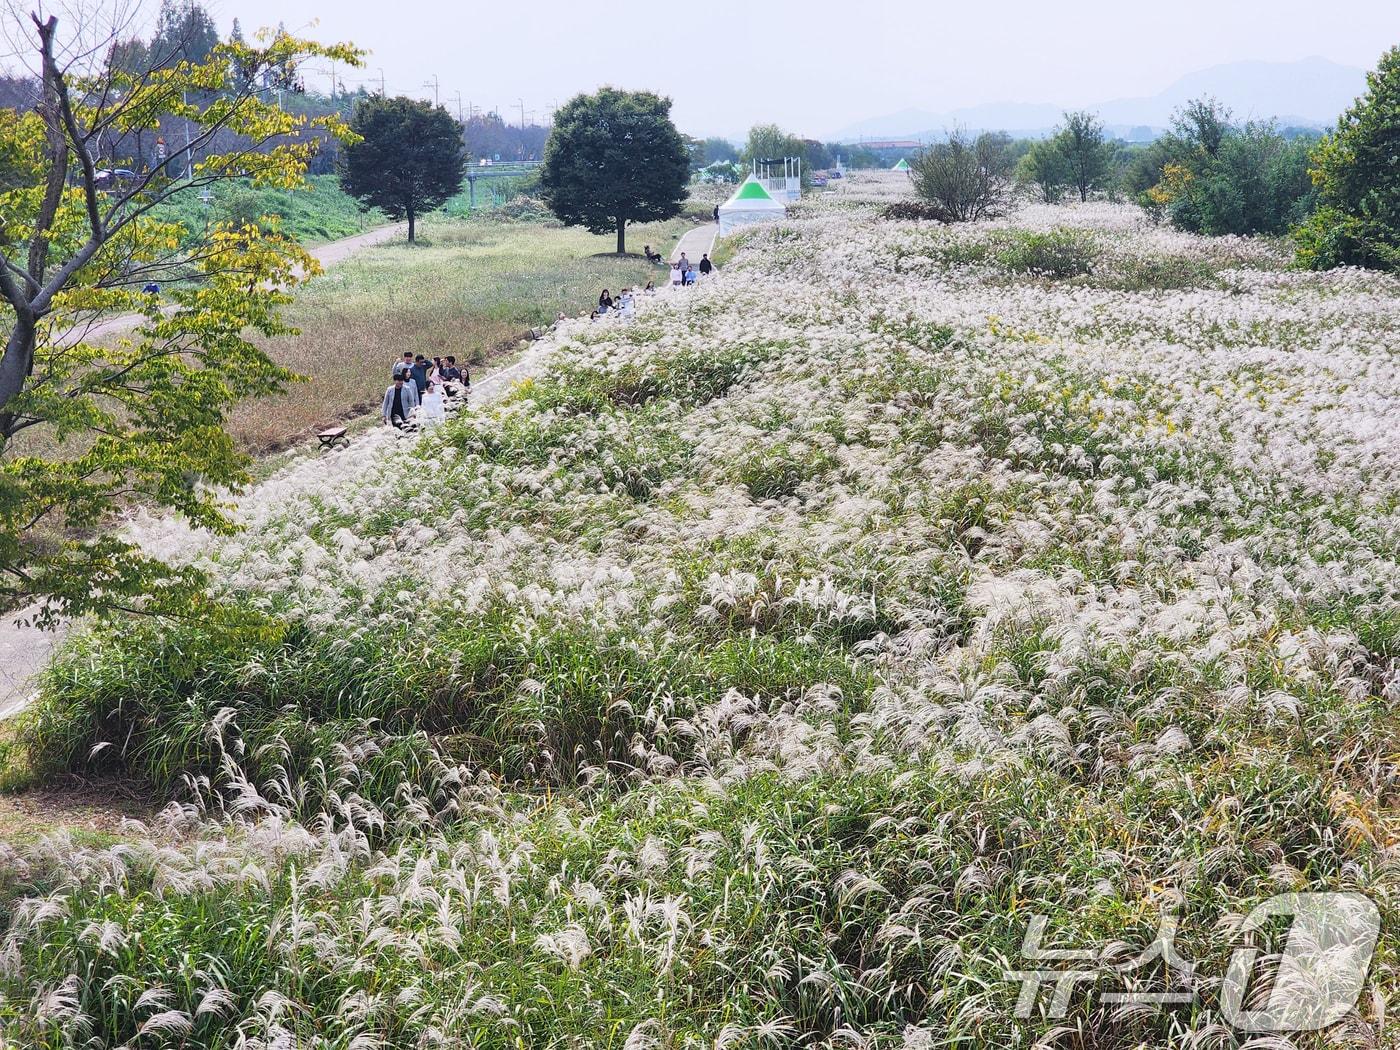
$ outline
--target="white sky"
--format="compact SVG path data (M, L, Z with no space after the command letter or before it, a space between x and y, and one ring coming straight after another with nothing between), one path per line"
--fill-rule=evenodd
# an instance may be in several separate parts
M540 117L557 102L605 83L655 90L674 99L673 117L686 133L739 136L754 122L775 121L803 135L825 138L851 122L912 107L936 111L1000 101L1088 105L1120 97L1156 94L1181 75L1218 63L1247 59L1287 61L1315 55L1369 70L1383 50L1400 42L1400 0L1084 0L1076 4L997 0L645 0L525 0L516 4L494 0L205 0L224 32L236 14L246 31L285 20L288 29L326 40L348 40L372 52L364 69L345 72L346 83L378 82L381 68L390 93L433 97L423 82L439 76L444 103L456 95L518 121L520 99ZM325 91L328 72L310 78Z

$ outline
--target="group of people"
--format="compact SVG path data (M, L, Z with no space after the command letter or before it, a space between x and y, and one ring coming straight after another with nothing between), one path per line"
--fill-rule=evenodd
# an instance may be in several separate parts
M695 285L699 276L708 276L714 269L713 264L709 258L707 253L703 254L698 266L693 266L686 253L682 252L678 260L671 264L671 285L674 287Z
M428 358L406 351L393 366L390 385L384 395L381 414L385 424L402 429L411 422L420 425L430 425L446 418L449 401L465 400L470 395L470 376L466 365L458 366L454 356Z
M611 317L630 318L634 316L637 295L654 295L656 291L654 282L648 281L643 289L635 291L631 288L623 288L615 298L607 288L602 290L597 303L590 316L592 320ZM677 261L671 264L670 283L673 287L695 285L700 276L708 276L715 268L707 253L703 254L698 266L692 264L686 253L682 252ZM661 256L648 245L644 249L647 260L660 262ZM561 312L559 320L565 319Z
M603 288L596 306L591 315L591 319L613 316L629 318L635 315L636 295L655 295L655 288L653 282L647 282L645 288L635 293L630 287L623 288L615 299L608 288Z

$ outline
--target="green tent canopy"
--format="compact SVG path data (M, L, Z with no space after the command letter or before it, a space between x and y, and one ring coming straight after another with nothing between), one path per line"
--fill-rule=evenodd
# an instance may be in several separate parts
M770 193L757 180L750 178L742 184L731 200L769 200L773 199Z
M892 168L893 171L906 171L910 170L910 166L906 158L901 158Z
M786 213L785 205L773 197L757 178L750 176L725 203L719 206L719 231L722 237L742 226L783 217Z

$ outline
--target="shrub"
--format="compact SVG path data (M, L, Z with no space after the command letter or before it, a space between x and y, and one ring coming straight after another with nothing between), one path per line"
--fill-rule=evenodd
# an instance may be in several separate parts
M996 254L996 261L1011 271L1062 279L1070 278L1091 273L1100 253L1097 243L1091 235L1083 231L1060 228L1046 233L1014 232L1009 243Z
M911 162L911 174L916 192L930 207L934 217L944 222L964 222L996 217L1004 213L1009 189L1012 166L1005 136L985 132L972 141L962 132L953 132L947 141L930 147Z
M1142 256L1130 255L1114 260L1107 272L1096 276L1095 285L1123 291L1164 291L1217 286L1219 282L1215 270L1208 264L1198 259L1182 255L1158 256Z
M536 197L520 194L508 200L492 213L493 217L505 220L536 223L558 227L562 225L553 216L543 201Z
M1127 174L1130 188L1147 187L1139 193L1139 202L1157 217L1164 218L1177 228L1207 235L1283 234L1312 211L1314 199L1307 172L1307 143L1285 139L1271 123L1232 124L1229 110L1212 100L1198 100L1179 112L1175 119L1176 132L1160 140L1143 153Z
M937 207L924 201L918 200L903 200L891 203L882 208L879 213L880 218L893 221L924 220L939 220L941 213Z

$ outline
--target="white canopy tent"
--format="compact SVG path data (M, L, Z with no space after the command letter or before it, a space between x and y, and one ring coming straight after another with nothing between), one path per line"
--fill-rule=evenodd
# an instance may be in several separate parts
M787 214L785 205L774 198L754 176L750 176L726 202L719 207L719 234L724 237L740 227L783 217Z

